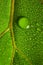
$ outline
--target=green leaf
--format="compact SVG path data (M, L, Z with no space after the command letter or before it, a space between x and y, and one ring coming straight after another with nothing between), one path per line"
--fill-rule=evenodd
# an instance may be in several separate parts
M13 65L29 65L30 63L26 60L28 59L21 58L23 57L19 54L18 53L16 50L15 56L13 61Z
M22 54L18 51L17 50L18 54L18 56L17 54L15 58L14 56L14 61L13 65L27 65L31 65L32 62L32 65L43 65L43 6L40 2L39 0L21 0L23 1L19 0L16 0L15 2L15 6L14 19L13 23L14 31L15 36L16 44L19 49L23 54ZM24 16L28 18L29 22L28 21L29 25L29 29L28 30L24 29L26 30L20 28L18 25L18 21L20 17L21 17ZM26 56L29 60L29 62L25 63L26 58L25 58L21 55L25 54L23 55ZM19 55L19 53L22 57L22 61L20 58L21 58ZM23 62L23 57L25 59ZM29 63L31 64L26 64ZM22 63L23 63L24 64L22 64Z
M10 15L11 2L11 0L0 0L0 33L4 31L8 26Z
M41 3L41 0L1 0L0 3L0 65L43 65L43 3ZM21 16L27 17L29 21L28 20L29 26L29 28L27 29L23 29L19 27L18 22L19 18L23 17Z
M13 53L13 49L11 37L10 32L8 26L9 26L10 14L11 4L11 0L0 0L0 65L10 65L12 61L13 54L11 53Z
M10 32L7 32L0 40L0 65L10 65L11 61L12 53L13 49L11 39Z

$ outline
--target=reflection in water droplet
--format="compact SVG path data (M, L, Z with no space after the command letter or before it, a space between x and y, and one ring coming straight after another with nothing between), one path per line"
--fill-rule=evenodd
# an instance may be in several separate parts
M29 24L26 28L28 29L29 28Z
M24 17L21 17L18 22L18 24L21 28L26 29L30 28L29 27L29 23L28 18Z

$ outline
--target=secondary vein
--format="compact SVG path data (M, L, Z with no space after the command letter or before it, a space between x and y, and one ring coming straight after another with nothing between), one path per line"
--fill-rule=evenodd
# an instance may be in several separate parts
M1 33L0 34L0 38L4 36L9 30L9 28L7 28Z

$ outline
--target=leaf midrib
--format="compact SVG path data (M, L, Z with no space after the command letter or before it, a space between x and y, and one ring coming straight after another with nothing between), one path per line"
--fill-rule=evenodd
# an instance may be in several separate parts
M0 38L3 37L10 29L10 33L12 40L12 44L13 48L11 61L10 65L12 65L14 56L14 51L17 50L17 51L24 59L28 59L26 60L31 64L29 65L33 65L32 64L26 56L22 51L18 49L15 43L14 35L13 28L13 18L14 10L14 6L15 0L11 0L11 9L10 16L10 20L7 28L0 34Z

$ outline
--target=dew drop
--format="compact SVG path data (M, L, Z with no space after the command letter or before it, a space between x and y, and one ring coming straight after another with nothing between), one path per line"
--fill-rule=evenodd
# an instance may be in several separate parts
M40 26L39 23L36 23L37 26Z
M24 17L21 17L18 22L19 26L20 27L24 29L28 29L29 27L29 23L28 18Z
M29 28L29 24L26 28L28 29Z
M41 31L40 28L37 28L37 31Z
M33 34L34 37L36 34Z
M30 40L32 39L31 37Z
M17 49L16 52L18 52Z
M11 59L9 56L9 61Z

